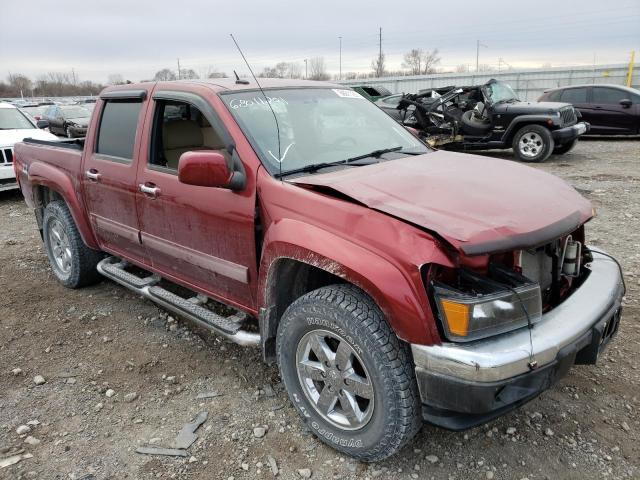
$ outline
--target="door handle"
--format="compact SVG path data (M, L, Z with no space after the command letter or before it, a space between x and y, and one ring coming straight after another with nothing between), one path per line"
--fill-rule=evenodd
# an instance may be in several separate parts
M101 178L101 174L96 170L94 169L90 169L85 172L85 175L87 179L97 182Z
M139 191L152 198L156 198L159 194L160 193L160 189L153 184L139 184Z

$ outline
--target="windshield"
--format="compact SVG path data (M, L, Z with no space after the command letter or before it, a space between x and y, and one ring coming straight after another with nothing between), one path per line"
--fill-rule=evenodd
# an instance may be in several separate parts
M65 118L85 118L90 116L90 112L83 107L75 106L71 106L69 107L61 107L61 109Z
M36 128L30 120L21 112L15 108L0 108L0 130L25 129L32 129Z
M517 100L519 99L513 90L510 85L500 82L493 82L485 85L486 92L490 99L491 103L496 103L504 101Z
M323 163L342 161L367 154L374 151L392 148L397 149L392 158L399 158L407 154L428 153L427 147L375 105L352 90L323 88L269 90L265 91L277 117L280 136L280 146L275 121L266 99L259 90L220 94L223 100L269 171L274 174L281 168L283 173L289 171Z
M24 107L23 106L21 110L32 116L39 116L43 115L45 111L50 107L45 105L44 106L40 106Z

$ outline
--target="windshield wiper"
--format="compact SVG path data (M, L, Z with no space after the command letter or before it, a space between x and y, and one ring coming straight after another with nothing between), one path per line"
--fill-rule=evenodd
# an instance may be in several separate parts
M378 158L383 154L402 150L403 146L398 146L385 149L380 149L361 155L345 159L332 162L325 162L313 164L298 168L284 171L275 175L278 178L292 174L301 173L310 173L325 168L333 166L353 163L354 166L360 166L369 165L369 163L354 164L354 162L368 158ZM412 154L414 153L406 152Z
M343 161L344 163L348 163L359 160L372 157L373 158L379 158L382 154L398 151L404 148L401 146L394 147L375 150L366 154L361 155L349 158Z
M320 169L328 167L342 164L346 163L345 159L333 162L325 162L314 164L309 165L302 167L281 172L275 175L278 179L279 178L292 174L301 173L314 172Z

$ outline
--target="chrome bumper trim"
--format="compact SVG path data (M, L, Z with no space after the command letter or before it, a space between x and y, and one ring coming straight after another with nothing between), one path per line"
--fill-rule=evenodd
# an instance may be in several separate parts
M607 315L612 314L620 305L623 293L623 287L619 269L616 263L609 258L598 254L598 249L590 246L594 259L589 266L591 272L588 277L576 291L560 305L544 315L541 321L531 329L534 359L540 367L553 362L560 350L580 338L600 320ZM508 333L466 344L446 343L428 346L415 344L411 345L414 361L417 368L459 379L477 382L494 382L510 378L530 371L529 366L531 350L529 332L527 327Z

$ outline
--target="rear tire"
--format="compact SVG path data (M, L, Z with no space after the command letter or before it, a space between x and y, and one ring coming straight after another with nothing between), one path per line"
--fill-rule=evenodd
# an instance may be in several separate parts
M277 356L282 379L293 404L310 430L322 441L337 450L365 462L379 461L393 454L413 438L422 425L421 403L416 384L413 362L407 345L398 340L375 303L362 291L351 285L332 285L305 294L290 305L285 312L278 328L277 343Z
M514 152L518 159L525 162L543 162L550 156L554 148L554 141L550 131L546 128L540 125L531 124L524 126L518 130L513 139L512 146Z
M103 257L102 252L91 249L85 245L78 231L72 216L65 202L59 200L49 203L45 208L43 220L43 235L45 248L54 274L58 280L67 288L78 288L95 283L101 278L96 268L97 264Z
M564 154L568 152L573 149L578 142L578 141L577 137L576 139L570 141L570 142L560 145L556 145L553 151L553 154L557 154L559 155Z

